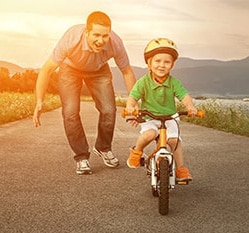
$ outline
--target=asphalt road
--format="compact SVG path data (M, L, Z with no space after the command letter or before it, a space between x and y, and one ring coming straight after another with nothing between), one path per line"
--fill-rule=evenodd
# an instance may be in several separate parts
M249 187L248 182L249 152L248 148L249 138L222 132L182 122L181 126L185 159L185 163L189 167L194 178L193 182L187 186L177 186L170 194L170 210L168 216L161 216L158 212L158 200L151 195L150 180L146 177L144 168L130 169L126 166L126 161L129 151L136 139L139 130L126 124L120 116L120 108L118 110L113 151L119 157L121 164L118 168L107 168L99 157L92 155L90 161L93 171L93 175L79 176L74 172L76 167L71 150L66 140L62 124L60 109L42 115L42 126L38 128L33 128L31 119L24 120L0 126L0 233L8 233L34 233L52 233L57 232L68 233L89 232L114 233L133 232L206 233L244 233L249 232ZM92 103L82 103L82 116L90 146L94 145L96 130L97 115Z

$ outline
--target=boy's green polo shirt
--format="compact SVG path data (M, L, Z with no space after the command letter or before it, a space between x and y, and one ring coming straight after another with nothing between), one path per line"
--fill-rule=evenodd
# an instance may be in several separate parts
M177 112L176 106L175 99L176 98L181 101L188 93L186 89L182 85L181 81L171 76L170 76L160 85L156 84L152 79L150 74L146 74L139 79L133 87L129 95L136 100L141 100L141 109L146 109L155 115L171 115Z

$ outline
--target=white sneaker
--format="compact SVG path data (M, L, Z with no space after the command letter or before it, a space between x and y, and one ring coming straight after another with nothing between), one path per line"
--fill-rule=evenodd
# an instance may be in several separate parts
M93 149L94 153L102 158L105 165L109 167L117 167L119 164L119 160L113 155L112 151L104 152L98 150L94 147Z
M80 160L76 162L76 167L77 165L76 172L79 175L92 174L92 173L89 163L87 159L82 159L84 160Z

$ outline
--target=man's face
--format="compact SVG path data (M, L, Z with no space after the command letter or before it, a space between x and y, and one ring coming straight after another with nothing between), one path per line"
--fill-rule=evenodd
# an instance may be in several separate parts
M98 53L102 50L105 45L109 40L110 34L110 27L108 27L101 25L97 24L93 24L92 27L92 29L88 31L86 31L86 36L88 45L93 52Z

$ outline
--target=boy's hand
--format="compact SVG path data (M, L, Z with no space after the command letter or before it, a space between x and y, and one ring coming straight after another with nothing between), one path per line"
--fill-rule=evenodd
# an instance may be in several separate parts
M131 119L127 119L127 121L131 126L136 127L137 127L138 123L134 118L129 118Z
M191 106L187 108L188 114L190 116L195 116L197 113L197 109L193 106Z
M126 110L127 115L126 118L126 122L135 127L139 124L138 123L135 119L136 118L133 114L135 110L136 112L136 108L132 107L126 107L125 112Z
M135 108L133 107L126 107L125 110L126 111L128 115L132 116L132 115L135 110Z

